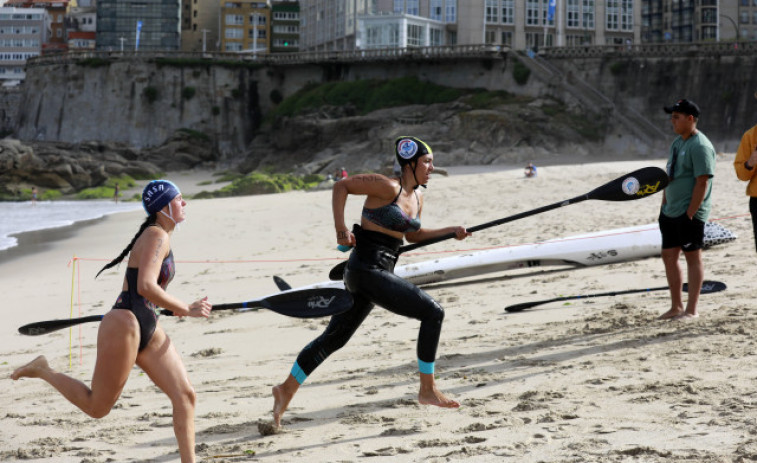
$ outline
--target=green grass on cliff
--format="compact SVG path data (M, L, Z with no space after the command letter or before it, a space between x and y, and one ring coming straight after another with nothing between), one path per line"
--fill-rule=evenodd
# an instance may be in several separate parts
M332 82L316 85L309 85L284 100L274 111L273 117L294 116L310 110L324 106L353 106L359 114L365 114L379 109L406 105L444 103L454 101L469 91L465 90L441 86L429 82L421 81L414 77L405 77L391 80L362 80L351 82Z
M193 199L214 198L278 193L295 190L306 190L314 187L324 180L323 176L317 175L299 176L291 174L275 173L270 173L254 171L244 176L233 180L231 184L227 185L220 189L212 192L204 191L193 195Z

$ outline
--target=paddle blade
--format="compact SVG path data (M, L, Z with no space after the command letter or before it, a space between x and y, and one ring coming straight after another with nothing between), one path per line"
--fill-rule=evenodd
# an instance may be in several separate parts
M259 306L287 316L301 318L315 318L335 315L349 310L353 304L353 299L350 293L344 289L330 288L319 288L321 289L296 290L285 292L263 299L257 304L250 302L248 306Z
M34 336L46 334L83 323L97 321L101 321L103 317L102 314L78 318L42 321L28 324L18 328L18 332L24 335Z
M705 280L703 283L702 288L699 294L708 294L722 291L728 288L724 282ZM683 287L683 291L688 292L688 284L684 282Z
M608 201L626 201L640 199L654 194L663 190L667 185L669 180L667 174L663 169L656 167L645 167L624 175L593 190L587 194L588 199L594 199Z
M282 291L285 291L293 289L292 288L284 279L278 276L273 276L273 279L277 287Z
M333 281L339 281L343 279L344 273L345 268L347 264L347 260L338 264L331 269L329 273L329 279Z

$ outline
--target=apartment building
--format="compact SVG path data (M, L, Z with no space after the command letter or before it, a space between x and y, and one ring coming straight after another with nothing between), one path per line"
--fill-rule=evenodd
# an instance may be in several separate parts
M221 7L225 2L221 0L181 0L181 50L194 52L219 51L221 43L219 33L220 27L220 23Z
M719 21L718 0L641 0L643 5L641 14L642 30L642 40L647 43L670 43L704 41L714 41L719 39ZM745 0L729 0L734 8L737 1L743 2ZM732 38L737 35L733 30Z
M41 8L45 10L47 14L47 19L45 24L47 39L42 45L42 53L60 52L68 50L67 43L65 21L65 17L69 7L69 0L6 0L4 7L29 8Z
M180 50L180 28L181 0L97 0L97 50L109 50L116 51L125 48L134 51Z
M642 0L558 0L551 5L549 0L301 0L301 49L306 50L351 50L357 48L373 48L444 45L483 44L503 45L517 49L536 49L542 46L575 46L638 43L641 38L640 14Z
M300 33L300 2L297 0L274 0L271 3L271 53L295 52L299 51Z
M267 2L245 1L236 0L224 2L221 7L220 19L221 23L221 51L247 53L254 55L268 53L270 49L270 34L271 10Z
M30 8L0 7L0 81L4 85L21 82L25 77L24 66L28 58L41 55L42 45L47 39L46 30L46 24L48 17L46 10L42 8Z

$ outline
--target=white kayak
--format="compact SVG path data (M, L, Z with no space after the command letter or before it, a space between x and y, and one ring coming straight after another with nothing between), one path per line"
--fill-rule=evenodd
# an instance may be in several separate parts
M394 269L396 274L417 285L421 285L453 280L496 272L527 267L558 265L587 266L602 265L657 256L661 254L661 235L657 223L639 226L608 230L587 234L578 235L531 244L494 248L398 266ZM735 240L738 236L718 223L706 222L704 244L705 248ZM343 287L343 281L326 281L311 285L297 288L297 290L314 288Z
M400 266L394 270L396 274L418 285L440 282L518 268L551 265L595 266L646 258L661 255L661 235L657 223L640 226L623 228L550 240L538 243L485 250ZM737 238L734 234L721 225L709 221L705 227L705 247L731 241Z

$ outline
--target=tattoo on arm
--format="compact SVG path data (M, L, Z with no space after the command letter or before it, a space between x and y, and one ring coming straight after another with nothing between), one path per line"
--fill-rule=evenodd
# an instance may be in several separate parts
M153 262L157 262L159 260L159 256L161 248L162 248L163 239L161 237L158 241L157 245L153 258Z
M338 231L337 234L337 238L340 239L345 239L349 236L347 234L348 232L346 231Z

